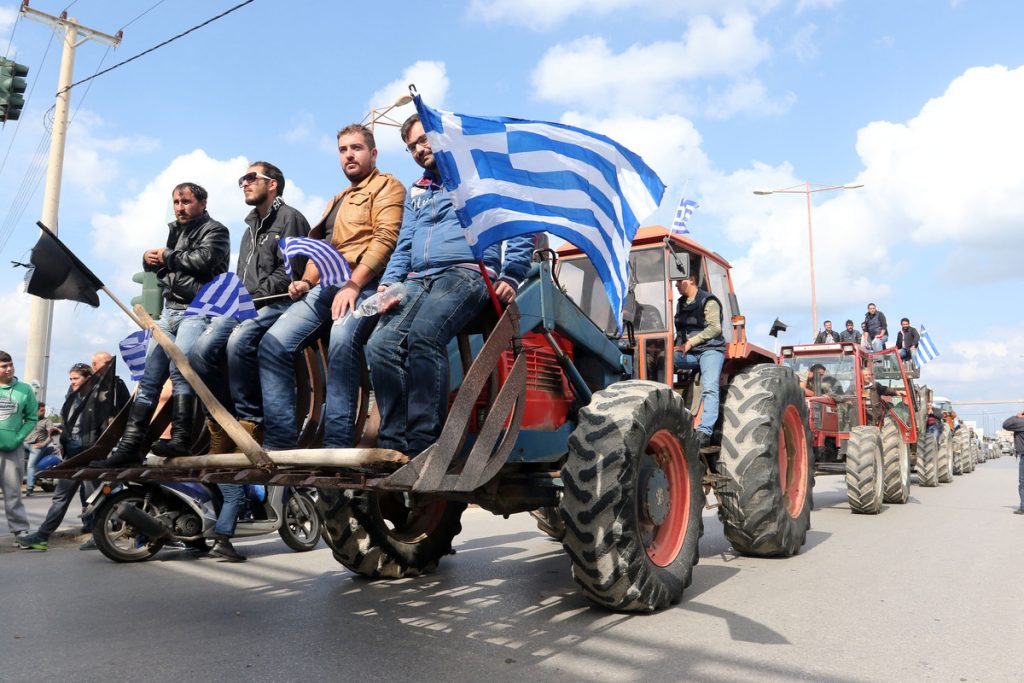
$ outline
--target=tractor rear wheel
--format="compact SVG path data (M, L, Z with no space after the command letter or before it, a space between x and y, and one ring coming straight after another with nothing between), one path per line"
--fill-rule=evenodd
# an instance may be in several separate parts
M400 578L433 572L441 557L453 553L452 541L461 530L461 516L466 504L442 499L412 499L407 494L331 489L320 489L317 504L323 518L323 535L338 562L355 573L368 578Z
M565 487L559 510L566 529L562 543L571 560L573 576L589 599L613 610L647 612L658 610L679 602L698 559L698 542L702 531L703 469L693 432L692 417L680 396L664 385L646 381L622 381L594 394L590 404L581 410L578 425L570 437L568 458L561 473Z
M919 485L925 487L934 487L938 485L937 467L938 455L938 448L933 435L926 432L918 435L917 456L915 468Z
M904 504L909 500L910 476L909 448L903 439L900 429L892 419L886 419L881 429L883 473L883 502L888 503Z
M954 479L953 452L952 439L949 430L945 429L941 432L941 436L938 445L938 458L937 475L939 483L952 483Z
M743 369L732 378L723 401L722 444L715 472L726 479L715 490L720 503L719 514L726 535L735 550L745 555L765 557L789 556L797 553L805 541L810 524L811 493L813 470L805 399L793 372L785 366L762 364Z
M967 445L966 442L966 434L958 430L953 433L952 441L953 447L954 475L963 475L966 471L966 466L965 462Z
M883 499L882 446L881 435L878 428L870 426L856 426L851 430L846 452L846 481L849 504L853 512L864 514L878 514L881 510Z

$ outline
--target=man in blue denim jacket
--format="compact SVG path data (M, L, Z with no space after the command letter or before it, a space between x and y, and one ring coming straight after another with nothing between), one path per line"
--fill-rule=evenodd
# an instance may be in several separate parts
M449 389L449 370L447 348L449 341L488 304L489 295L478 264L466 239L447 191L443 187L433 154L418 115L413 115L401 127L402 138L417 164L425 170L424 176L410 187L396 249L381 279L380 292L391 284L406 282L407 290L398 308L385 312L367 345L366 353L381 419L378 446L416 455L437 440L445 419ZM503 262L500 244L486 250L483 260L499 300L505 305L512 300L529 269L533 245L532 235L507 239Z

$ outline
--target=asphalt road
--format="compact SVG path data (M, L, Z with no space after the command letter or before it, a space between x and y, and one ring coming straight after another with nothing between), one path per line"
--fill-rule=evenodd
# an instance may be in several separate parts
M870 518L849 513L841 477L819 478L811 533L801 555L783 560L751 559L733 553L712 510L704 514L707 528L693 582L680 606L649 616L618 615L591 606L574 587L562 548L539 533L526 514L504 520L477 509L467 510L454 557L445 558L437 574L415 580L368 582L338 566L325 546L306 554L294 554L276 537L239 543L251 561L238 566L169 549L142 565L115 565L96 552L79 552L71 538L56 542L45 554L13 550L7 534L0 549L0 681L340 680L503 681L507 680L656 681L818 680L845 681L1020 681L1022 677L1019 649L1024 636L1020 576L1024 561L1024 516L1015 516L1017 462L1006 456L936 489L913 487L911 501ZM36 496L29 501L34 527L50 499Z

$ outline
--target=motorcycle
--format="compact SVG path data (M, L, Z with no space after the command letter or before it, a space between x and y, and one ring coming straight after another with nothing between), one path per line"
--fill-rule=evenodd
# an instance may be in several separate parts
M97 548L108 558L117 562L135 562L147 560L169 543L178 543L202 552L208 549L207 540L212 538L223 499L217 486L191 482L151 483L131 483L122 484L103 484L89 497L87 511L94 515L93 535ZM245 485L247 505L242 507L233 539L277 532L288 547L298 552L311 551L320 540L322 526L316 503L317 490L297 487Z

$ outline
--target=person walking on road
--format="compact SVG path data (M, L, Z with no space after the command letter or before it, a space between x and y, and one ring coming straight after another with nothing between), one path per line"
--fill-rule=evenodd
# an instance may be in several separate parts
M21 493L22 475L26 456L24 442L37 423L38 403L32 388L15 377L13 359L6 351L0 351L0 489L3 493L6 518L8 527L15 537L15 543L28 532L28 520Z
M1018 483L1019 505L1013 513L1024 515L1024 410L1004 421L1002 428L1014 433L1014 444L1015 454L1018 459L1019 474L1018 475Z

